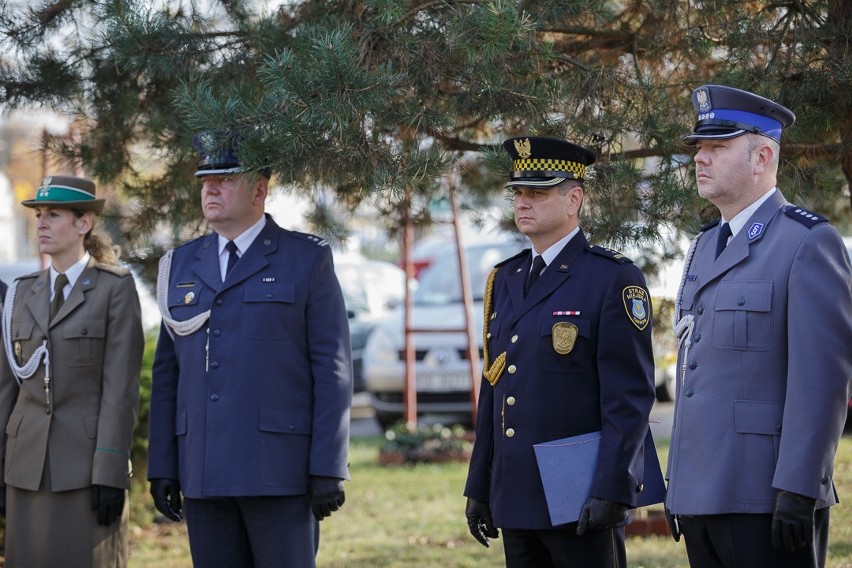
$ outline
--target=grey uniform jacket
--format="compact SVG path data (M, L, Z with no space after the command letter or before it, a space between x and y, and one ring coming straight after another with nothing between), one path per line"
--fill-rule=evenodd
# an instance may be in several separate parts
M818 499L821 508L838 502L832 479L834 457L844 423L852 376L852 269L840 236L824 219L787 203L778 190L755 213L718 258L714 259L718 226L701 235L683 283L681 310L695 318L688 352L681 346L678 364L678 387L667 475L668 483L667 507L675 514L770 513L778 490L786 490Z

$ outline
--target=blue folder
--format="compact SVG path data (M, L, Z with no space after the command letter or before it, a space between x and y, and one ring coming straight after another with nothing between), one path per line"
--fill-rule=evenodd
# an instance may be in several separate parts
M534 445L536 457L552 524L554 526L577 521L583 506L589 495L597 465L601 436L601 431L584 434ZM666 489L650 430L645 439L644 464L635 464L631 469L643 483L643 489L637 506L646 506L664 501ZM637 473L635 465L642 468Z

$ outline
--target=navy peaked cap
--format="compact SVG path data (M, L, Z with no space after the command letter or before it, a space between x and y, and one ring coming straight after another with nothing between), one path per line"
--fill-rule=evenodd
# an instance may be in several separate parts
M782 130L795 122L795 114L785 107L768 99L750 92L731 87L711 84L702 86L693 91L691 99L697 113L697 120L692 133L682 138L685 143L692 144L701 139L727 139L749 133L762 134L780 143Z

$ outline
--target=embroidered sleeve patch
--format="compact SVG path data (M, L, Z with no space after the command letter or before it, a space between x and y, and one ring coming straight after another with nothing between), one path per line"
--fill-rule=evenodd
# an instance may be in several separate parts
M641 331L646 328L650 320L649 298L646 290L638 286L629 286L623 289L622 297L625 309L628 316L632 323Z

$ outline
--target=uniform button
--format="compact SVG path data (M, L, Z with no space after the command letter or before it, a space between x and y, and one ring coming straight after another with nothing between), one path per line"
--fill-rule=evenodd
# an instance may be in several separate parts
M85 327L82 331L82 335L85 336L86 336L88 332L86 328Z
M641 493L644 489L644 488L643 484L639 484L636 489L637 494L638 493Z
M266 296L267 299L269 299L273 298L273 295L271 293L267 293Z
M214 337L218 337L221 335L221 331L217 329L214 329L212 333Z
M829 483L830 479L830 477L828 476L824 476L822 480L822 483L825 484Z
M697 366L697 365L696 361L689 361L688 364L689 369L694 370Z
M775 427L776 432L781 432L782 428L782 426L779 422Z
M509 396L506 401L509 406L513 406L515 404L516 400L514 397L510 396Z
M220 364L216 361L214 361L210 363L210 367L214 369L218 369L219 365Z
M689 387L685 394L686 397L692 397L694 393L694 392L693 388Z
M700 315L704 313L704 309L703 305L699 305L697 309L698 314Z
M212 402L213 400L214 402L219 400L219 395L217 394L212 394L210 398Z
M492 335L491 332L488 332L486 336L489 339L491 339Z
M737 305L739 306L743 306L745 304L745 300L743 297L739 297L737 301Z
M217 298L215 303L216 303L217 306L221 306L223 303L223 299L221 298Z
M515 365L511 365L508 367L508 371L510 374L514 374L516 371L516 367Z
M701 338L701 334L699 333L695 333L694 338L694 342L699 342Z
M514 429L512 428L508 428L506 431L506 436L510 438L513 437L514 437L515 433Z
M516 343L518 339L518 335L513 335L511 338L511 342L514 343Z

